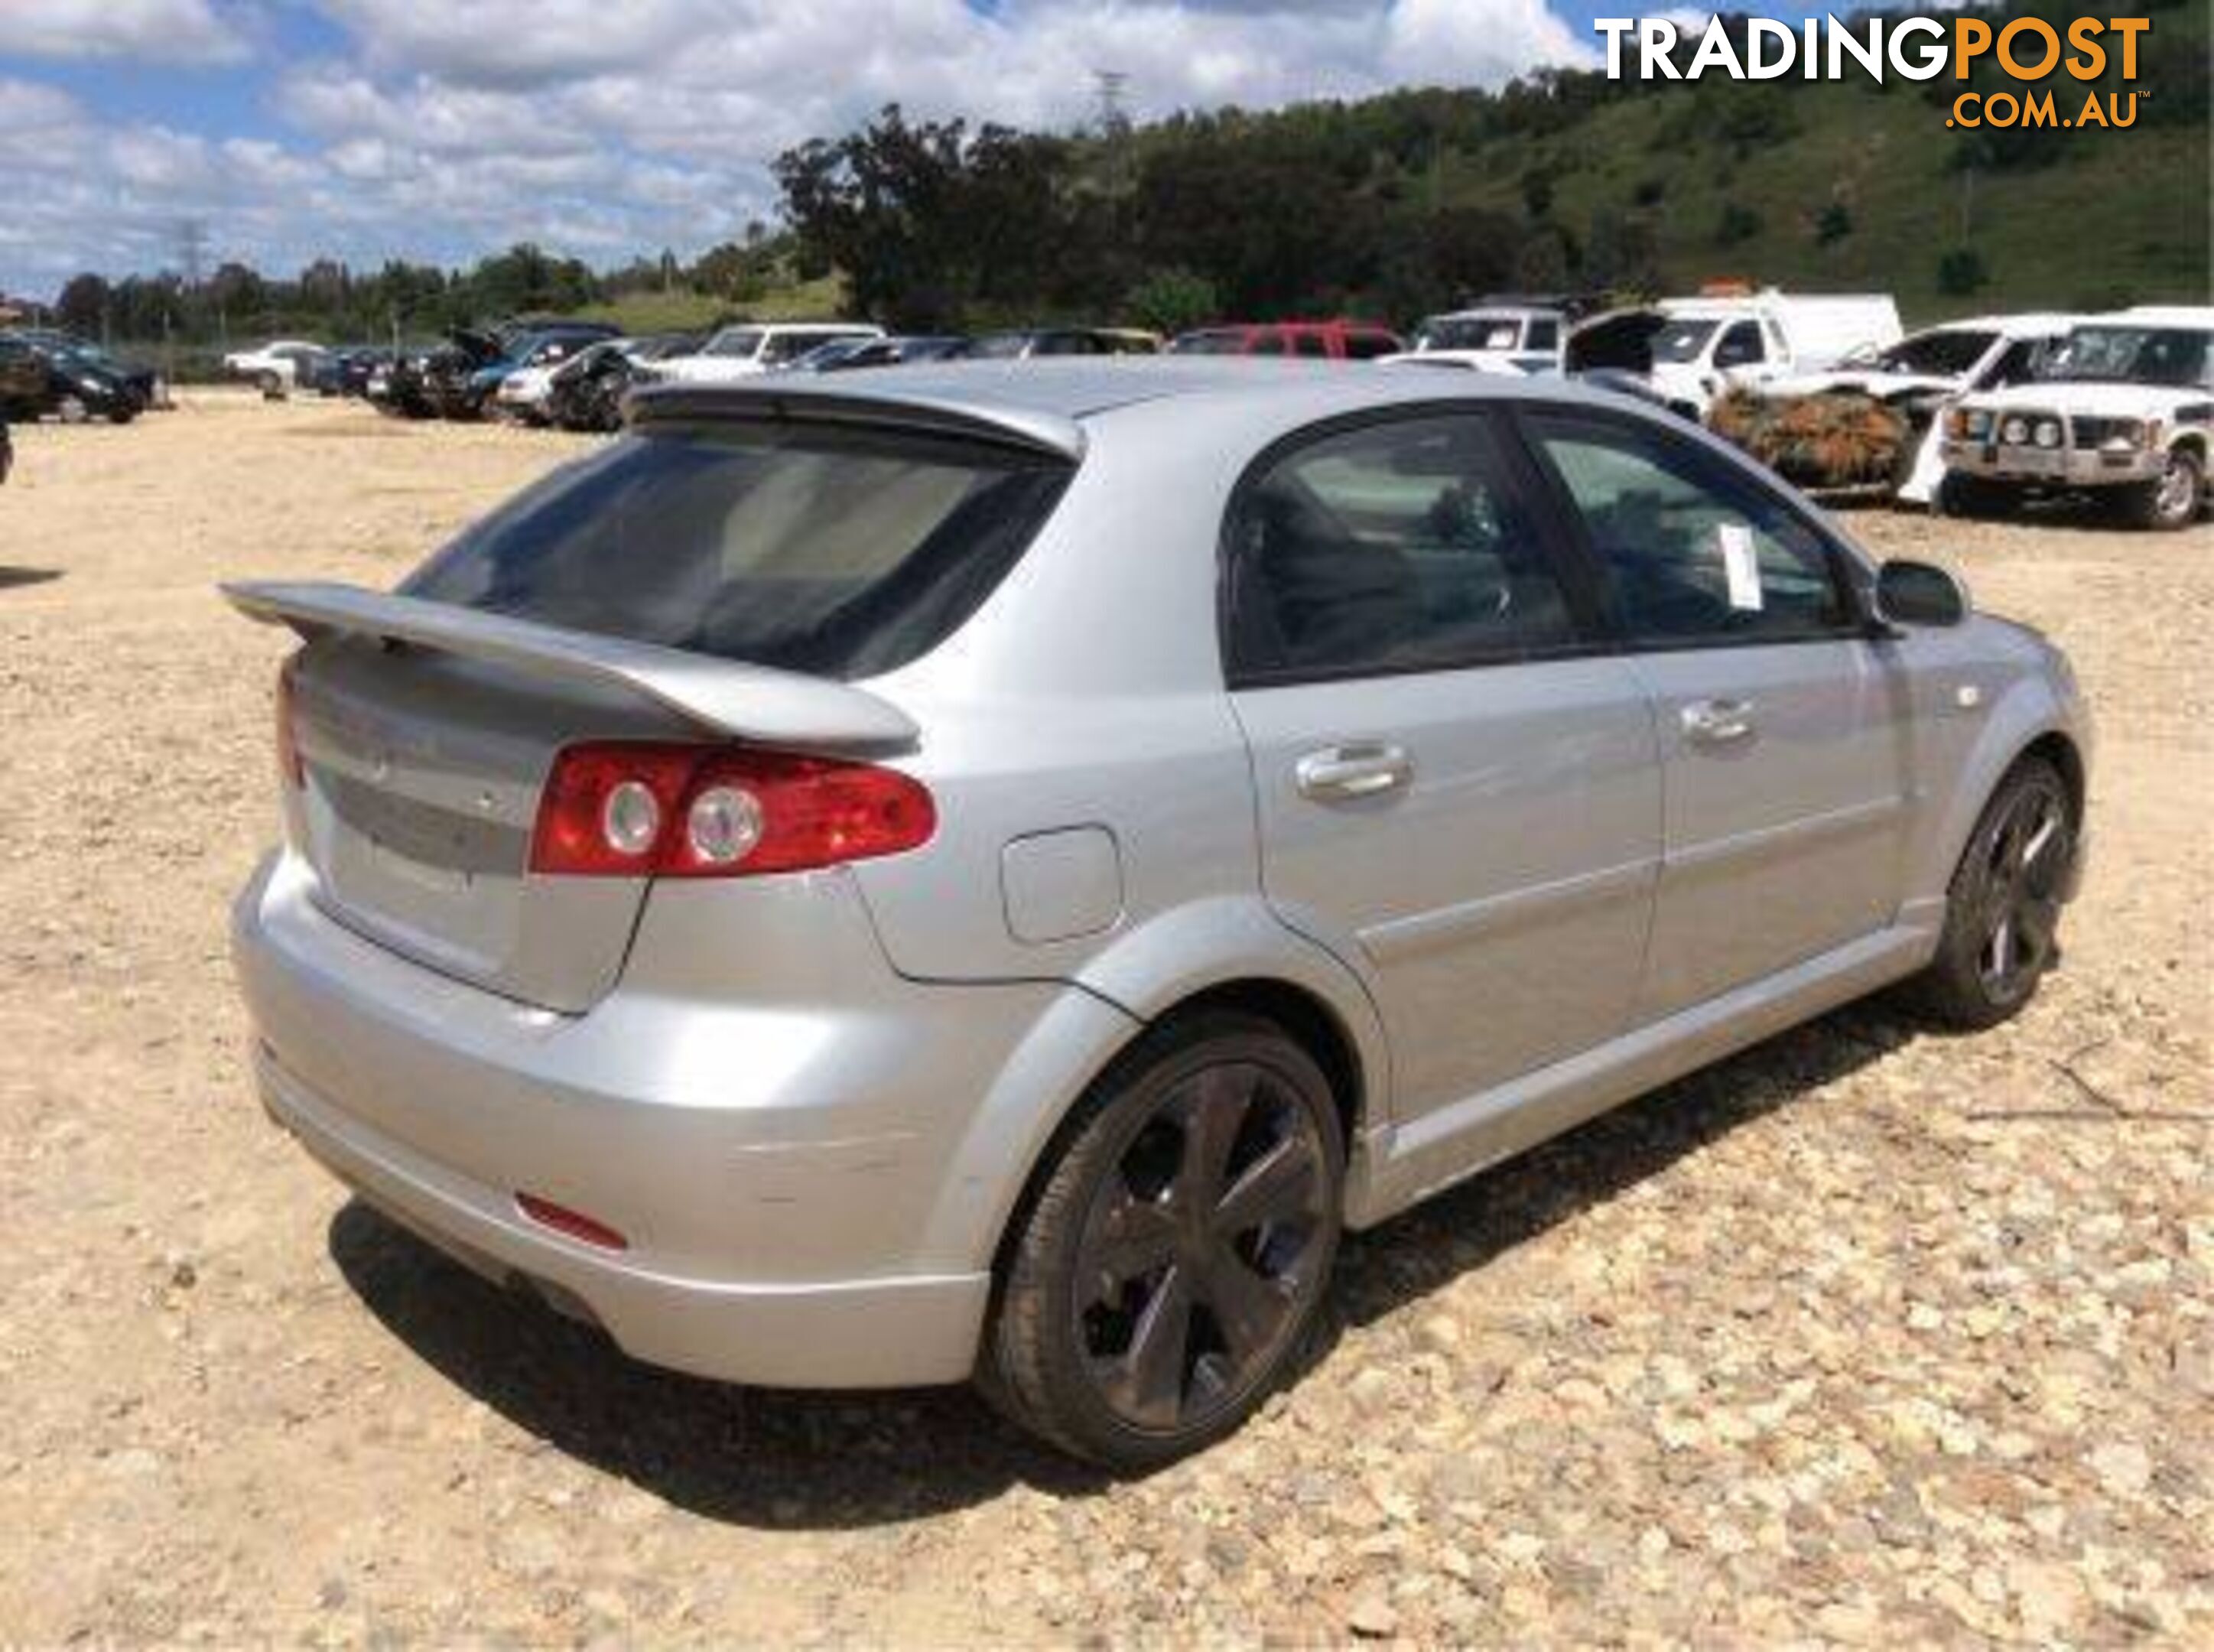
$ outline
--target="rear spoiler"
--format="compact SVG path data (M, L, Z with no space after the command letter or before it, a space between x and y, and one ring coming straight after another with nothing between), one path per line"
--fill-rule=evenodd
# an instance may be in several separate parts
M798 748L900 747L914 743L919 728L904 713L872 694L840 682L542 624L464 607L329 582L248 582L223 584L222 594L239 612L260 622L287 625L309 640L330 633L352 633L505 664L550 678L614 685L657 703L719 734Z
M1037 408L966 399L907 384L873 384L864 393L801 382L813 376L767 374L734 382L701 383L682 382L649 383L633 390L627 401L633 423L701 418L801 422L911 430L969 439L1065 462L1080 462L1087 447L1082 428L1074 419Z

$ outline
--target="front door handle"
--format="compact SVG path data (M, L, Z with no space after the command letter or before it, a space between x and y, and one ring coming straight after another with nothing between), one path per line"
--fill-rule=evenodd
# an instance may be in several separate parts
M1363 742L1329 747L1306 755L1296 763L1295 776L1299 792L1309 799L1327 802L1352 801L1384 795L1404 788L1413 778L1414 764L1408 752L1397 745Z
M1681 726L1687 740L1703 744L1727 744L1745 740L1755 733L1754 705L1749 699L1710 699L1685 704L1680 712Z

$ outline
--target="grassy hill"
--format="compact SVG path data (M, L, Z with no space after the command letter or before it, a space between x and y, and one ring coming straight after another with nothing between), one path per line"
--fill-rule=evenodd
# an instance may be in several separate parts
M1563 129L1538 136L1514 135L1440 154L1432 199L1531 215L1530 178L1544 178L1544 216L1587 248L1609 236L1648 246L1667 291L1684 291L1712 277L1741 276L1788 288L1892 291L1913 322L1991 309L2087 308L2147 301L2208 302L2214 150L2209 122L2209 5L2193 0L2180 5L2138 8L2153 17L2136 89L2150 94L2129 129L1968 133L1946 125L1955 81L1875 86L1856 72L1849 81L1661 86L1592 108ZM1957 259L1950 289L1939 278L1942 259L1970 250L1985 278L1968 291ZM2087 89L2062 76L2052 82L2058 111L2073 116ZM2013 83L1979 76L1971 86L1989 92ZM2100 90L2129 89L2111 69Z
M807 321L834 319L844 313L844 283L835 275L815 280L769 283L743 300L684 287L670 291L644 291L621 293L605 303L588 306L578 313L584 319L609 321L632 334L703 331L727 319L741 315L761 320Z

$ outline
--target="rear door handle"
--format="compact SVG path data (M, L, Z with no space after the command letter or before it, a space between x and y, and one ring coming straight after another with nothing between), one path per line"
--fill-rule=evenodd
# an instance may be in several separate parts
M1404 788L1412 779L1415 766L1408 751L1396 745L1366 742L1337 745L1311 752L1300 759L1294 770L1298 789L1303 796L1319 802L1353 801L1386 794Z
M1722 698L1700 701L1684 705L1680 712L1681 726L1686 739L1703 744L1726 744L1744 740L1755 733L1754 705L1751 700Z

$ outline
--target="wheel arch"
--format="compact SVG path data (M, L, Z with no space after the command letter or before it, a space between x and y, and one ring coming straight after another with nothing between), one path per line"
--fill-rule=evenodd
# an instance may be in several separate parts
M1315 1060L1332 1085L1351 1174L1363 1141L1388 1122L1389 1067L1382 1022L1362 982L1329 951L1287 927L1259 900L1230 896L1166 915L1121 939L1083 971L1024 1041L975 1111L931 1222L933 1252L963 1254L976 1265L994 1262L1086 1097L1144 1037L1164 1025L1211 1010L1235 1010L1278 1025Z

